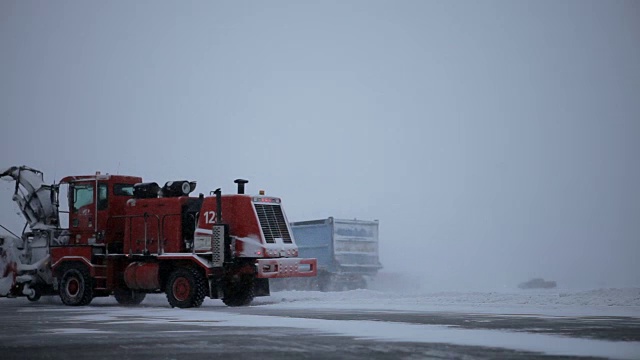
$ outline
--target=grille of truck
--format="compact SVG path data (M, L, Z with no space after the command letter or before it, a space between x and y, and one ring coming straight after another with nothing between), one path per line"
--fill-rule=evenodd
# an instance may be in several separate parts
M284 216L280 205L276 205L254 204L265 239L266 243L274 243L276 238L282 238L284 243L290 243L292 242Z

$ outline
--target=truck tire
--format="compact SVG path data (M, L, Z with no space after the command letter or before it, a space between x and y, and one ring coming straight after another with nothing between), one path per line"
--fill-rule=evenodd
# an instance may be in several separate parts
M76 266L68 268L64 271L59 283L59 294L62 301L65 305L74 306L81 306L89 304L92 300L93 296L93 283L88 271L84 266Z
M117 302L121 305L139 305L145 298L146 294L141 292L137 292L132 290L126 289L118 289L114 291L114 296Z
M27 296L27 299L31 302L37 302L41 297L41 292L37 287L31 289L35 292L34 293L33 296Z
M365 278L361 276L359 276L351 281L348 288L349 290L366 289L367 287L367 283Z
M202 304L207 292L207 282L203 275L195 268L178 268L172 272L167 281L165 290L169 304L173 307L184 308L198 307Z
M224 296L222 300L225 305L232 307L246 306L250 304L254 297L254 275L250 274L239 274L228 278L225 282L224 291Z
M316 278L318 290L322 292L327 292L332 290L333 283L331 277L331 275L325 272L319 272Z
M367 289L368 287L367 281L363 278L356 283L356 289Z

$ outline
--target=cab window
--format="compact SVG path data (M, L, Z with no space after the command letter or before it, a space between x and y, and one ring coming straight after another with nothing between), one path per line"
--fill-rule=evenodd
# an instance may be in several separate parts
M76 211L85 206L93 203L94 199L94 189L93 185L87 184L82 184L80 185L75 185L73 194L74 194L73 208L75 212Z
M133 196L134 192L134 186L131 184L114 184L113 189L114 195L119 196Z
M108 205L108 189L107 184L99 184L98 187L98 210L103 210L107 209Z

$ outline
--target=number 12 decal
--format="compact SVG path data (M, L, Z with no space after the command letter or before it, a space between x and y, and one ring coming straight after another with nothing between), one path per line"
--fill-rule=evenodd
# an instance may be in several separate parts
M205 223L208 224L214 224L216 221L216 213L213 211L206 211L205 213L204 211Z

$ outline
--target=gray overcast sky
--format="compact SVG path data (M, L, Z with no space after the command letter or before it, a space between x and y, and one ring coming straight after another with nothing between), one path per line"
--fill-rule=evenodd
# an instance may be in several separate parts
M248 177L250 192L262 188L283 198L290 221L331 216L381 220L381 258L388 271L412 271L421 277L424 288L510 287L535 275L555 280L565 287L640 285L640 1L383 1L22 1L0 0L0 167L24 164L43 170L49 182L66 175L102 172L138 175L150 181L197 180L202 193L222 186L224 192L234 192L233 178ZM20 222L11 203L11 185L0 182L2 223L19 231Z

